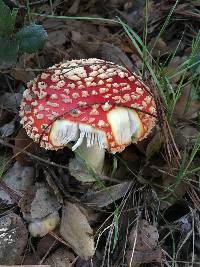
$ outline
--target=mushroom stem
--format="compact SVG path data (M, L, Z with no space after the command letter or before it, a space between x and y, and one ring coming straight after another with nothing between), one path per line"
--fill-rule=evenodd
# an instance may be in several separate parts
M105 150L106 149L93 146L92 147L88 147L86 138L85 137L81 145L75 150L76 156L71 160L69 164L69 168L71 175L72 175L79 180L84 181L92 181L96 180L93 174L93 170L97 175L102 174L104 165L105 151Z

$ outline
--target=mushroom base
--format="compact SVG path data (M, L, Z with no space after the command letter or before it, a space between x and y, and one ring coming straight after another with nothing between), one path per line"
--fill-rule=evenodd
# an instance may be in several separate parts
M103 173L104 160L105 156L105 149L96 147L95 146L89 147L87 147L87 141L85 137L81 145L74 151L76 154L75 158L71 159L69 163L69 170L72 176L73 176L78 180L86 182L91 182L96 181L95 174L100 175Z

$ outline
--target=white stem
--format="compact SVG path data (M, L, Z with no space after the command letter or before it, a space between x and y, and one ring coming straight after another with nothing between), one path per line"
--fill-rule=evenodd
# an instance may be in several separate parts
M85 163L91 167L99 174L101 174L103 169L105 153L105 149L100 148L92 146L93 147L87 147L87 142L85 137L83 141L83 142L76 150L76 152L78 152L76 157L80 159L85 161ZM80 157L77 155L80 154Z
M103 170L105 154L105 149L96 147L95 146L89 147L87 147L87 140L85 137L81 145L75 150L76 156L75 158L70 161L69 165L69 169L72 175L79 180L86 181L95 181L94 177L92 177L92 173L89 172L89 168L92 168L97 174L102 174ZM89 167L87 170L87 166Z

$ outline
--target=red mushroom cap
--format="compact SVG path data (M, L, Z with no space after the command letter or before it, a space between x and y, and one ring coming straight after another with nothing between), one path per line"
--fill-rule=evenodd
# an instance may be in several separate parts
M112 153L122 150L133 141L129 138L124 141L120 141L117 132L117 115L126 110L130 120L134 122L137 127L137 132L133 129L135 141L142 140L151 130L155 123L156 111L154 99L148 87L142 82L138 76L125 68L108 61L93 58L91 59L72 60L61 64L57 64L47 70L32 81L28 83L28 87L24 93L20 111L21 121L28 134L34 141L39 142L41 146L47 149L57 149L62 148L67 142L79 140L75 147L78 146L84 136L89 137L88 142L88 146L92 146L95 140L100 147L105 148ZM60 126L66 134L66 136L55 136L54 134ZM57 142L55 138L62 139L62 142ZM128 129L122 129L123 132ZM132 124L132 128L136 127Z

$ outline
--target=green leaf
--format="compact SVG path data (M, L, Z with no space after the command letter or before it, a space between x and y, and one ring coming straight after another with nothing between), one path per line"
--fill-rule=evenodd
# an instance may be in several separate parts
M41 25L37 25L33 23L27 26L24 26L16 35L16 37L19 42L19 48L21 52L34 53L38 51L40 49L42 49L48 36L46 31L45 30Z
M0 38L0 69L5 68L11 67L12 65L16 63L18 52L18 48L19 50L18 44L16 41L16 40L11 39L4 37L6 38Z
M18 10L13 8L12 13L9 7L5 4L3 0L0 0L0 36L5 37L3 36L8 36L12 34L14 29L16 17Z

